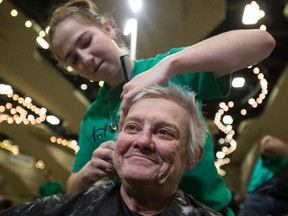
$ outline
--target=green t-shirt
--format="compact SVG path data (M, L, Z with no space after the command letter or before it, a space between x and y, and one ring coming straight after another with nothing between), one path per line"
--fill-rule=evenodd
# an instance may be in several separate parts
M255 165L247 188L247 192L250 193L254 191L264 183L268 181L269 180L284 167L288 165L288 159L278 156L274 156L270 158L264 158L260 156Z
M92 103L86 112L81 124L81 129L78 144L79 142L80 149L76 156L73 172L78 172L91 158L92 152L102 143L109 140L115 140L116 136L116 130L110 130L110 123L113 122L113 126L117 122L114 117L117 113L121 102L120 97L124 83L111 91L104 85L98 92L97 100ZM217 211L228 205L232 197L230 190L226 186L222 177L218 175L214 162L213 142L208 132L204 150L204 154L201 160L193 170L185 172L180 185L181 189L192 196L196 199ZM188 73L173 77L171 82L182 86L187 85L189 88L197 93L196 98L200 104L202 100L214 99L223 97L229 93L230 87L230 76L226 76L221 78L216 78L212 72L199 72L195 73ZM160 54L153 58L135 61L132 76L135 76L151 68L165 57L183 49L181 48L175 48L164 54Z
M42 197L46 197L48 196L60 194L64 192L62 185L57 180L53 180L53 181L43 183L40 187L40 194Z

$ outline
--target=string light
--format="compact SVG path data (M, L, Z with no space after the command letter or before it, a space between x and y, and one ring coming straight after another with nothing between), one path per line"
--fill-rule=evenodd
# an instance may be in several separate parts
M259 29L262 30L266 31L267 29L268 28L264 25L261 25Z
M11 140L2 140L4 141L0 141L0 146L1 148L6 150L10 152L15 155L19 155L19 147L18 145L14 145Z
M14 92L12 87L8 85L0 84L0 95L5 95L13 101L20 105L15 105L15 103L8 102L4 105L0 105L0 123L5 121L9 124L22 124L26 125L30 124L34 125L35 124L39 124L45 121L52 123L50 119L57 120L58 125L60 120L57 117L49 115L49 116L46 115L47 109L43 107L41 109L32 103L32 99L29 97L24 98L13 92ZM57 143L67 147L74 150L75 154L79 151L80 148L75 140L71 140L69 141L65 139L51 137L50 141L53 143L57 142ZM0 147L10 151L14 154L19 154L19 147L3 141L0 143Z
M65 69L69 72L73 72L73 70L74 72L73 67L69 66Z
M12 17L14 17L18 16L18 11L15 9L13 9L13 11L12 9L10 13Z
M27 28L31 28L32 26L32 22L29 20L28 19L25 23L25 25Z
M40 160L36 162L35 165L36 168L41 169L43 170L45 167L45 163L41 160Z
M104 83L104 81L99 81L99 83L98 83L100 87L103 87Z
M80 148L76 140L67 140L60 137L57 138L56 136L52 136L50 139L50 142L53 143L68 147L69 148L73 150L74 150L75 154L80 150Z
M224 175L227 173L222 169L220 169L220 167L230 162L230 158L225 158L225 156L227 156L233 152L237 149L237 143L233 138L235 134L235 132L232 127L231 123L232 117L228 115L226 115L228 120L230 120L230 122L225 122L225 115L222 119L222 117L225 113L229 111L229 109L234 107L234 103L231 101L227 103L227 104L223 102L219 103L219 108L220 108L216 113L214 118L214 122L216 126L217 126L219 130L226 134L225 139L224 137L225 142L229 144L231 146L229 147L222 148L222 151L218 151L216 154L216 158L215 164L220 175ZM258 67L254 67L252 70L252 67L249 67L253 72L256 76L260 84L261 90L260 94L255 98L251 98L246 102L253 108L257 108L258 106L259 105L263 103L263 101L268 93L268 83L263 74ZM240 114L244 116L248 114L246 109L241 109Z
M39 36L44 38L46 36L46 32L43 30L42 29L39 33Z
M49 48L49 44L48 43L43 37L39 36L36 38L37 43L44 49L48 49Z
M87 84L81 84L80 88L83 90L87 90L88 88Z
M9 124L22 124L26 125L31 124L39 124L47 120L47 115L46 117L47 109L43 107L40 108L33 104L31 98L24 98L14 93L12 87L8 85L0 84L0 95L5 95L9 98L20 105L14 105L9 102L3 105L0 105L0 123L5 121ZM49 45L44 38L46 37L50 29L49 25L44 31L37 25L29 20L27 20L24 25L28 28L34 27L33 29L38 32L38 36L36 40L44 49L48 49ZM7 143L7 141L2 141L4 142L0 142L0 147L12 152L14 155L19 154L19 147L10 143ZM74 150L76 155L80 148L75 140L69 140L62 139L60 143L61 144ZM43 169L46 167L43 161L39 160L35 165L36 168ZM15 8L9 13L14 17L18 16L18 12ZM66 70L69 72L73 72L73 68L69 65ZM52 143L53 138L49 139ZM3 0L0 0L1 4Z
M134 13L136 13L141 9L143 2L142 4L142 0L129 0L129 2L131 9Z
M246 25L250 25L255 24L257 23L259 19L263 18L265 16L265 12L262 10L260 10L260 8L256 1L252 1L251 4L247 4L244 9L242 20L242 23Z
M4 105L0 105L0 112L1 110L0 118L0 122L7 121L8 124L16 123L17 124L23 123L24 124L33 124L40 123L46 120L46 114L44 109L41 109L34 105L30 99L29 100L19 96L19 95L12 93L8 94L6 94L6 96L19 104L18 106L13 107L12 103L8 102ZM33 116L29 115L29 111L33 113ZM4 94L1 95L5 95L5 92Z

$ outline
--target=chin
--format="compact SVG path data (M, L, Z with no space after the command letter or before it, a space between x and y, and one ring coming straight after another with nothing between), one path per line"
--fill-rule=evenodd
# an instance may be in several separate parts
M140 170L142 169L137 169L139 170L129 170L128 172L128 170L124 172L122 170L121 177L122 178L128 180L139 181L143 182L144 181L151 181L152 178L153 180L153 173L150 172L146 173L142 171Z

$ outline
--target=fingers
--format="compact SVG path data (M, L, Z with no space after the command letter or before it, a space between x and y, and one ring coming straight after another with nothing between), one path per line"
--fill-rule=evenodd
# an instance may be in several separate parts
M115 150L116 144L116 142L111 140L109 141L104 142L95 150L94 151L94 152L98 149L100 148L100 150L103 149L101 150L106 149Z
M120 129L123 124L123 122L128 112L132 102L132 100L136 94L137 94L141 91L146 87L158 83L157 80L153 79L150 74L153 74L150 72L149 74L147 70L145 73L138 74L137 76L136 76L123 86L123 88L120 98L121 96L122 101L121 108L121 112L119 124L120 127Z
M118 131L121 131L123 127L125 116L121 113L119 120Z
M129 91L130 87L130 83L125 83L127 84L124 84L121 95L120 96L121 99L123 99L124 95L126 95Z
M133 90L127 91L131 88L127 85L129 84L125 84L123 88L122 94L121 95L122 101L121 106L121 110L119 122L119 128L121 129L124 122L124 120L127 115L129 108L131 104L131 99L133 96Z
M121 109L121 115L126 116L128 112L128 108L130 103L130 100L128 96L126 95L125 95L122 100Z
M92 176L93 176L93 179L98 179L104 177L115 176L115 174L113 162L114 150L116 145L116 141L109 141L102 143L98 148L93 151L92 157L89 163L88 164L86 171L87 175Z
M108 141L103 143L95 150L94 151L92 155L92 159L95 158L95 160L100 159L100 160L109 161L113 161L114 152L116 144L116 142L112 141Z
M121 115L123 115L125 117L127 114L132 102L132 98L145 87L141 86L140 85L140 84L136 86L136 84L135 84L128 83L123 86L123 90L121 96L122 101L121 106ZM131 80L130 82L132 82Z
M102 160L98 158L99 159L92 159L90 164L92 169L94 170L95 174L98 178L112 176L110 175L115 175L114 170L114 166L112 161L108 161Z

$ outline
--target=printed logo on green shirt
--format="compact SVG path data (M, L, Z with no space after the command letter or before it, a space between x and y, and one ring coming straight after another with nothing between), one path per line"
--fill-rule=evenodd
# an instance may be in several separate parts
M90 134L89 139L92 139L94 143L95 142L99 142L99 140L100 140L107 136L107 131L109 130L109 126L110 125L106 124L105 123L104 128L98 128L98 129L94 126L92 127L91 136Z

